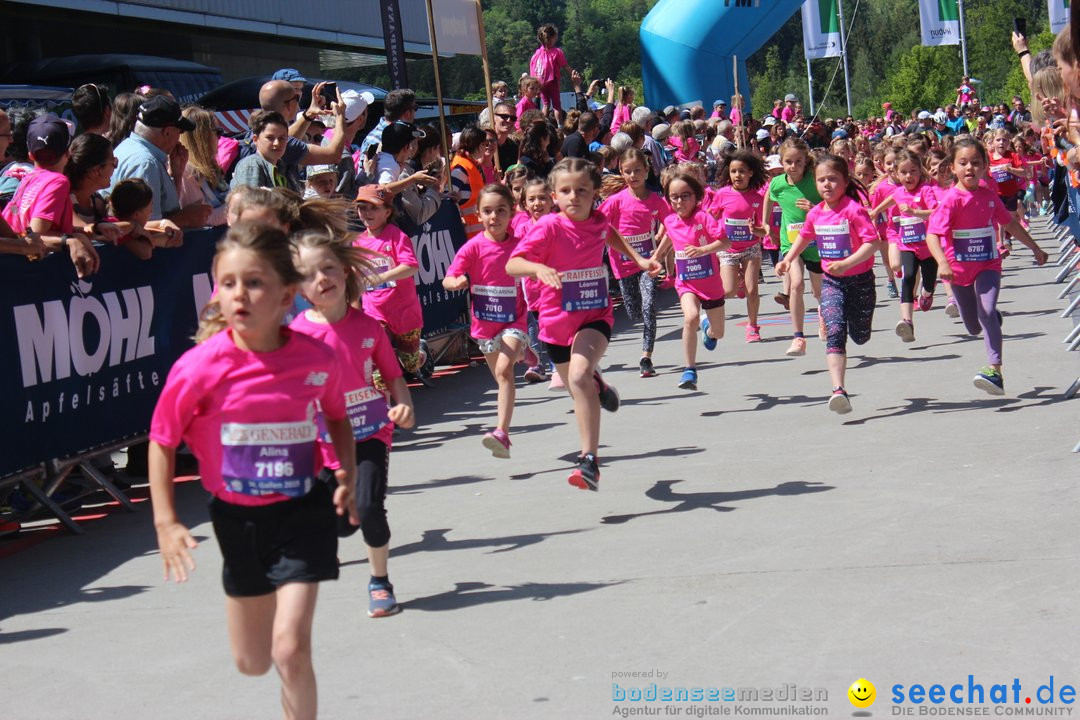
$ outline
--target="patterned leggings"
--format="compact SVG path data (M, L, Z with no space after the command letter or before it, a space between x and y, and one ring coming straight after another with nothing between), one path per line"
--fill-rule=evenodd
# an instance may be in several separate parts
M618 279L623 300L624 307L631 321L643 321L643 351L651 353L654 348L657 324L657 317L656 296L658 283L655 278L651 277L646 272L639 272L631 276Z
M827 335L827 353L845 354L848 334L857 345L865 344L871 337L873 315L876 301L876 288L875 279L872 269L858 275L837 277L824 273L820 301L820 311L825 323Z
M396 334L383 324L393 346L398 359L406 373L416 373L421 365L420 350L421 327L403 334Z

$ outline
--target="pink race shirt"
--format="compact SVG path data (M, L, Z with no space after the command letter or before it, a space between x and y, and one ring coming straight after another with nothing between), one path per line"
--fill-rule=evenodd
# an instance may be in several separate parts
M779 203L774 202L772 206L768 220L768 226L770 230L775 232L775 238L772 232L763 239L763 248L770 250L778 250L780 246L779 241L783 210ZM769 186L767 183L760 191L762 201L763 213L764 211L764 205L769 193Z
M760 190L737 191L732 186L725 186L716 191L712 205L707 210L719 223L725 236L732 242L730 252L741 252L758 244L760 240L752 231L754 227L761 225L762 209L762 198Z
M517 329L525 332L527 324L527 310L520 281L506 273L506 265L517 245L518 239L511 231L503 242L495 242L482 231L469 239L458 251L446 272L447 276L468 276L472 319L470 331L472 337L480 340L493 338L506 329Z
M522 278L522 287L528 312L537 312L539 308L539 299L542 292L543 283L531 277ZM516 238L524 238L535 223L528 213L521 212L511 221L511 229Z
M834 210L824 202L817 205L810 211L800 232L800 236L815 240L821 257L824 271L828 273L831 264L851 256L864 244L877 242L879 237L866 209L858 202L845 195ZM874 263L874 256L872 255L864 261L848 269L843 276L852 276L871 271Z
M340 365L346 412L356 441L378 440L391 447L394 426L388 417L389 404L386 395L374 387L372 380L373 371L377 369L387 385L403 375L389 338L378 323L356 308L349 307L345 316L336 323L315 322L309 319L306 312L300 313L289 326L296 332L311 337L327 345L333 352ZM324 465L333 469L341 467L324 424L320 423L320 447Z
M197 458L203 486L215 497L235 505L260 506L304 496L312 488L323 465L318 445L317 415L320 407L325 416L336 421L346 416L340 366L331 349L316 340L283 327L285 343L277 350L258 354L237 348L229 328L183 354L172 367L153 414L149 438L160 445L173 448L186 441Z
M600 209L608 219L613 229L618 232L635 251L644 258L650 258L656 247L656 234L661 219L671 212L671 208L658 193L649 192L645 199L639 199L630 188L626 188L609 197L601 204ZM614 276L619 279L634 276L642 271L633 259L614 250L609 250L609 260Z
M608 271L603 262L603 253L610 227L608 219L601 211L594 211L588 219L578 223L560 214L550 214L537 221L511 255L546 265L560 272L562 288L558 289L542 284L538 303L541 340L554 345L570 346L576 334L584 325L598 321L613 325L613 313L608 292Z
M423 327L423 318L414 275L374 287L369 287L362 293L362 307L369 316L383 323L395 334L405 334ZM377 237L373 237L367 231L357 236L353 245L374 252L375 256L368 259L379 274L403 264L415 268L419 267L411 241L397 226L388 223Z
M686 221L674 212L664 218L663 223L675 252L676 275L675 286L680 297L686 293L692 293L703 300L717 300L725 298L725 291L719 268L719 261L715 252L693 258L685 256L685 249L692 246L700 247L710 244L723 236L722 228L713 217L703 210L699 209Z
M15 232L20 233L29 228L34 218L50 221L53 225L53 229L61 233L70 233L73 229L73 205L70 182L65 175L43 169L35 169L21 181L11 200L4 209L3 216Z
M870 201L871 209L875 208L894 193L896 189L902 186L895 183L889 178L885 176L873 189L870 194ZM888 219L886 213L882 213L878 218L874 219L874 223L877 230L879 239L884 240L887 238Z
M929 221L928 232L938 236L954 276L953 285L971 286L978 274L987 270L1000 273L1002 266L996 243L996 227L1006 225L1012 220L1012 216L995 191L981 186L970 192L957 186L951 189L936 208Z
M927 225L928 220L917 216L903 214L900 209L901 204L912 208L924 210L933 210L937 204L937 198L930 183L922 183L911 192L901 185L896 188L892 195L895 202L886 212L887 218L887 239L890 244L896 244L901 251L913 252L919 260L923 260L931 257L926 243Z

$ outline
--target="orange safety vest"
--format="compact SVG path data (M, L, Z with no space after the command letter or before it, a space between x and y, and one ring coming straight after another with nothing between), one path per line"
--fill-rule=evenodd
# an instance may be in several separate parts
M468 201L459 207L465 227L467 236L471 237L483 229L476 211L480 193L485 184L482 172L473 160L458 153L451 161L451 170L456 167L462 167L466 171L470 187L470 197Z

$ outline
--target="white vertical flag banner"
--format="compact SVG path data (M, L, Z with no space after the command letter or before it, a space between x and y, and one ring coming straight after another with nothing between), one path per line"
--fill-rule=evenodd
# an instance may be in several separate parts
M806 59L816 59L840 56L842 51L839 30L837 0L805 0L802 6L804 50Z
M477 0L432 0L431 6L435 31L440 54L446 53L478 56L482 54L482 44L477 16Z
M1048 0L1048 8L1051 31L1056 34L1060 32L1069 22L1070 18L1070 0Z
M957 0L919 0L921 35L921 45L928 46L955 45L960 44L959 12Z

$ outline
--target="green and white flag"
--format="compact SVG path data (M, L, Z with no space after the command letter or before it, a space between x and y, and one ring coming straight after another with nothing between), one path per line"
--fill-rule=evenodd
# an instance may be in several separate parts
M955 45L960 44L959 14L957 0L919 0L921 35L921 45L926 46Z
M805 0L802 6L802 15L805 58L810 59L817 59L831 57L839 57L841 53L840 31L838 17L838 0Z
M1070 0L1048 0L1048 9L1051 29L1053 33L1057 34L1069 23L1070 17Z

